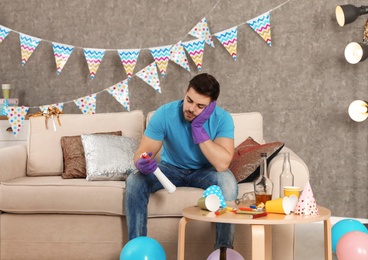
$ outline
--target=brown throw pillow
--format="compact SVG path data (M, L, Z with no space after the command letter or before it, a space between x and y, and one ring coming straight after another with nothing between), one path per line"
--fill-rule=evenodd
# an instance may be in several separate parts
M62 174L62 178L66 179L75 178L86 178L86 163L84 153L84 149L80 135L76 136L63 136L61 139L61 145L63 153L64 171ZM98 134L109 134L118 136L122 136L122 131L115 131L111 132L95 133Z
M275 142L263 144L256 143L253 138L249 137L246 140L236 147L232 161L229 168L233 173L238 183L243 182L251 182L255 180L259 175L260 157L260 153L267 153L267 162L269 163L272 159L272 158L278 154L280 150L284 147L284 143L280 142Z

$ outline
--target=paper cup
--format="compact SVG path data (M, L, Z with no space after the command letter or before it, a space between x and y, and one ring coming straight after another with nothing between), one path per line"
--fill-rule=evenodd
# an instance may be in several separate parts
M10 84L2 84L2 90L4 99L8 99L10 98L11 86Z
M284 198L280 198L273 200L271 200L267 201L265 206L266 208L266 212L273 213L275 213L290 214L292 210L292 206L291 201L289 197L282 197Z
M294 212L299 199L298 198L298 197L293 194L289 196L290 201L291 205L291 211Z
M198 200L197 205L202 209L207 210L213 212L217 211L220 207L220 200L215 194L211 194L206 197L203 197Z
M294 195L299 198L300 191L300 187L294 186L285 186L283 187L284 195L285 196L290 197L288 196Z

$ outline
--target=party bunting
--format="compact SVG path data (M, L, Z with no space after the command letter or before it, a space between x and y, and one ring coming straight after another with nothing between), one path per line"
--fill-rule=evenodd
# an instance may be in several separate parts
M64 111L63 110L64 103L56 103L54 104L39 106L39 108L43 113L43 111L47 111L49 107L50 108L55 107L59 109L60 111Z
M7 114L8 120L12 128L13 134L14 135L16 136L20 131L24 121L29 109L29 107L21 106L13 106L9 107L5 107L6 112Z
M133 74L134 69L140 52L140 49L131 49L127 50L118 50L118 53L123 66L126 72L128 79L129 80L130 80Z
M53 42L52 45L54 53L55 60L57 69L57 73L60 74L61 72L61 71L69 58L71 54L74 49L74 47L69 45L60 44L55 42Z
M154 88L157 92L161 93L161 91L160 82L158 77L157 68L155 62L152 63L137 73L136 75L145 82Z
M129 93L128 84L128 80L124 80L106 89L121 105L125 107L127 111L130 111Z
M106 52L106 50L102 49L91 49L85 48L84 51L85 56L88 66L90 73L91 79L94 79L95 76L104 56Z
M149 49L160 71L162 77L165 77L167 66L169 61L170 53L170 52L172 45L167 45L169 46L164 46L155 48L151 48Z
M247 21L247 24L256 32L257 32L260 37L270 46L271 46L271 33L270 16L270 12L268 12L266 13L261 15L251 20Z
M198 39L196 40L194 40L182 43L184 47L190 56L197 67L198 71L201 71L202 69L202 64L204 49L204 40Z
M31 36L23 34L20 33L20 41L21 51L22 61L22 65L25 65L28 60L39 44L41 40L41 39Z
M178 43L173 46L172 47L170 51L170 60L171 60L182 67L188 71L190 71L188 62L183 46L181 41L178 42Z
M3 106L0 112L1 117L2 116L6 116L7 114L6 109L9 105L9 101L10 100L6 99L5 98Z
M213 42L209 28L207 24L207 22L206 18L204 18L200 20L200 22L188 33L191 35L199 39L204 39L206 44L207 44L212 47L215 47L213 43Z
M0 25L0 44L1 44L11 31L9 28L5 27Z
M221 32L215 34L216 37L226 49L230 54L233 58L235 61L237 57L237 27L232 27L234 28L231 28Z
M90 95L74 100L74 102L82 112L84 114L95 114L96 110L96 94L90 94Z

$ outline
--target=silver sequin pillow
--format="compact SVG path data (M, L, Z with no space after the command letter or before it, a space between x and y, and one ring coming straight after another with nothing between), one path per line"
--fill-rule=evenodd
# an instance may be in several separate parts
M84 149L86 164L86 178L90 181L107 181L105 180L118 181L125 180L130 173L134 172L135 168L134 162L133 160L134 154L138 148L139 139L121 136L105 135L81 135L81 138Z

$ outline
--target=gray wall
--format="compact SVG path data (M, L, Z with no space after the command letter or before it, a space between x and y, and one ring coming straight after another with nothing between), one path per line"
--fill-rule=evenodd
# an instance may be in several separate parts
M365 18L361 17L354 23L342 28L336 22L334 14L336 5L350 3L363 6L363 1L349 1L293 0L285 5L271 12L272 48L268 46L247 24L238 28L238 58L235 62L218 41L214 38L215 48L205 47L203 71L213 74L221 83L222 91L218 104L231 112L258 111L264 115L265 137L267 141L283 141L305 161L310 170L311 185L318 204L329 207L335 216L367 218L366 199L368 194L367 183L367 140L368 122L357 123L348 118L347 109L352 100L367 98L367 83L368 61L355 65L348 64L344 58L344 48L350 41L362 41ZM96 48L117 49L142 48L135 73L153 61L152 57L147 48L174 44L180 40L188 40L192 37L183 38L196 23L216 4L217 0L157 1L129 0L37 1L1 0L0 5L0 24L16 31L44 39L24 67L21 63L18 33L11 33L0 46L0 83L11 83L15 88L13 94L20 98L21 104L32 107L71 100L100 91L126 78L124 70L115 51L107 52L94 80L90 79L82 48ZM140 109L146 113L169 101L182 98L189 79L198 73L191 60L191 73L173 63L169 63L166 77L161 79L162 94L156 93L152 88L136 77L129 82L131 110ZM212 34L242 23L276 7L285 1L222 0L214 10L206 16ZM48 40L80 47L75 49L61 74L57 76L51 44ZM97 96L97 113L125 111L123 107L105 91ZM81 113L74 103L67 103L63 110L68 113ZM29 113L39 112L34 107Z

